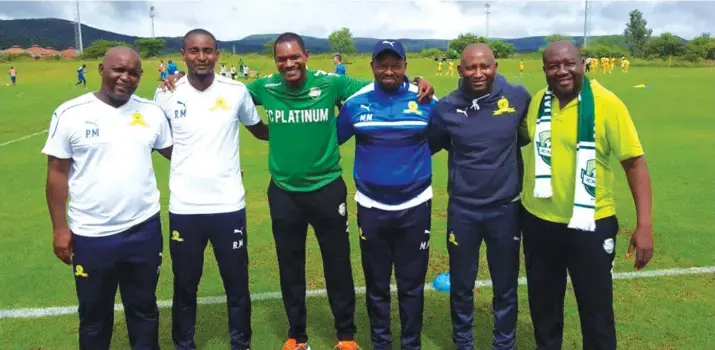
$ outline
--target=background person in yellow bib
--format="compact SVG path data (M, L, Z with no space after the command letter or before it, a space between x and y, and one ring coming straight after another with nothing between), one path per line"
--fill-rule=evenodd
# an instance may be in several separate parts
M537 347L541 349L561 349L563 333L563 309L567 278L567 270L572 281L580 316L584 349L616 349L616 331L614 321L612 287L612 268L615 255L615 239L619 228L613 198L613 172L608 159L614 155L623 165L635 201L638 223L629 248L629 256L635 248L637 254L635 266L639 270L651 259L653 248L650 181L642 147L627 109L621 100L597 82L584 79L584 63L578 50L571 42L561 41L550 44L544 52L543 62L548 88L537 93L531 101L527 117L528 134L534 144L523 147L524 179L522 202L525 209L522 225L529 300ZM592 104L594 129L595 160L578 165L577 137L580 118L587 114L588 104ZM596 227L592 231L571 228L584 187L595 204L590 211ZM542 159L549 167L550 185L547 196L535 190L539 178L536 174ZM537 126L537 121L550 124L549 131L534 135L537 128L543 131L543 126ZM584 82L588 82L590 89L584 88Z

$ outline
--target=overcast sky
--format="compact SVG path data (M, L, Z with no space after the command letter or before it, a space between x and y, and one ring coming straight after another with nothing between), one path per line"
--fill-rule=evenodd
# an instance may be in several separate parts
M149 9L152 4L156 7L155 30L156 36L181 36L192 28L201 27L213 32L221 40L236 40L252 34L292 31L311 36L326 37L334 30L344 26L350 28L354 36L386 38L421 38L450 39L463 32L486 35L485 1L460 0L454 1L432 0L264 0L136 1L96 1L80 0L81 19L84 24L119 33L140 36L151 36ZM589 24L591 35L621 34L628 19L628 12L636 8L642 11L655 35L668 31L690 40L703 32L715 33L715 1L590 1ZM578 36L583 35L584 15L584 1L490 1L489 37L510 38L558 33ZM75 18L75 1L8 1L0 0L0 19L35 18L55 17L71 20Z

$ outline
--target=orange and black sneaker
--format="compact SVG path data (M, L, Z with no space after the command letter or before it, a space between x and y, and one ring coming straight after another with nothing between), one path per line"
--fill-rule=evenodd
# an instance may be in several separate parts
M360 348L356 342L352 340L350 341L339 341L337 345L333 348L335 349L340 350L359 350Z
M282 349L283 350L311 350L310 346L306 343L297 343L296 339L292 338L289 338L285 343Z

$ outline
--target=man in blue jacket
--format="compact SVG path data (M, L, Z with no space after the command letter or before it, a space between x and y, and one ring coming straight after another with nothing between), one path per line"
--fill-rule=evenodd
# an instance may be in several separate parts
M390 312L390 282L393 264L397 283L400 318L402 322L401 350L421 349L421 338L424 285L428 263L431 216L431 154L427 137L430 114L437 100L424 104L417 103L417 88L411 84L405 75L407 68L405 49L397 40L381 40L375 45L371 66L376 81L347 99L338 117L338 140L341 145L354 135L356 140L354 174L357 191L355 197L357 202L358 232L366 283L367 308L371 326L371 339L374 350L391 349Z
M336 54L333 58L334 62L336 66L335 71L336 74L341 75L346 75L346 69L345 65L342 61L342 57L340 54Z
M503 76L497 74L497 65L492 50L485 44L471 44L464 50L458 67L461 80L460 88L439 101L432 116L430 128L430 144L434 153L444 148L449 152L448 161L449 176L448 189L449 194L447 236L450 271L450 303L453 328L453 340L458 349L473 349L473 293L478 267L480 245L483 239L487 246L487 258L493 285L494 334L493 349L513 349L515 345L515 332L517 317L517 293L521 234L519 222L521 182L521 167L519 144L521 140L528 140L524 127L524 121L531 95L522 87L509 84Z

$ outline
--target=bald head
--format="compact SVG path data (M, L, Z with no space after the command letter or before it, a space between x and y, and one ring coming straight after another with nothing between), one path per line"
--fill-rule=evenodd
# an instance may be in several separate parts
M568 40L562 40L560 41L555 41L549 44L543 52L542 61L547 62L549 58L558 55L565 55L579 59L580 59L580 50L576 47L572 41Z
M557 41L549 44L542 55L543 67L549 87L564 105L577 97L583 85L584 75L584 63L581 57L579 49L570 41Z
M489 93L497 71L497 64L492 50L487 44L481 43L474 43L466 46L462 53L461 62L458 68L461 79L461 87L463 91L475 97Z
M461 57L462 63L467 58L479 57L492 64L496 62L494 54L492 50L488 44L482 43L473 43L467 45L463 51Z
M123 46L116 46L118 47L113 47L108 50L107 51L104 56L103 63L106 65L108 61L121 60L125 60L140 61L139 54L133 49L129 47Z
M137 52L132 48L121 46L117 46L109 49L105 54L103 62L99 66L99 72L102 78L102 86L99 92L105 99L115 105L126 102L136 90L142 74L141 61Z

